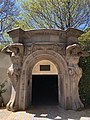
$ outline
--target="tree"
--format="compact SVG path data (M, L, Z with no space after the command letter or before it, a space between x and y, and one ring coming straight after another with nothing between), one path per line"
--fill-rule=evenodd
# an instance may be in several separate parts
M64 30L71 27L74 28L78 28L82 27L83 29L90 25L90 1L88 0L82 0L84 1L80 0L24 0L23 4L22 2L22 7L24 11L24 15L26 19L25 20L30 27L33 28L53 28L60 29Z
M85 31L88 31L83 34L78 38L79 42L83 47L83 49L86 49L84 50L89 51L90 49L90 28L89 28Z
M79 85L79 89L80 97L82 101L86 107L90 106L90 55L86 57L81 57L80 60L79 64L83 71L82 77L80 82ZM78 39L80 44L82 45L84 50L89 51L90 51L90 28L87 28L85 31L85 33L81 35Z
M15 1L17 0L0 0L0 43L2 44L4 42L9 40L8 37L5 36L7 36L6 33L6 32L12 28L15 22L16 21L19 14L19 10L17 5Z
M79 64L82 69L83 73L82 72L82 77L79 84L79 89L80 97L82 101L86 107L90 107L90 56L86 57L81 57L80 60Z

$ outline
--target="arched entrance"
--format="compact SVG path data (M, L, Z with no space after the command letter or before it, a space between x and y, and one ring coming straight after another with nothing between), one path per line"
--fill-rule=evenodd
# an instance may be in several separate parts
M71 28L65 31L55 30L36 30L24 31L20 29L17 29L9 32L10 35L14 41L14 43L9 45L2 50L4 52L10 55L12 63L12 64L8 69L8 75L12 83L12 92L11 97L7 105L7 109L10 110L14 111L19 110L24 110L32 104L32 97L33 83L33 79L32 72L35 65L39 62L43 60L48 60L53 63L56 67L58 72L58 103L62 108L67 109L73 109L75 110L83 108L83 105L80 100L78 90L78 84L82 75L82 71L78 64L80 56L84 56L84 54L86 55L77 42L78 37L82 34L82 32Z
M34 68L33 66L32 75L32 96L31 100L32 98L31 103L33 105L57 105L58 103L58 82L59 84L58 77L58 71L56 67L51 61L47 60L42 60L35 64Z
M32 99L32 71L34 67L39 61L44 60L48 60L52 62L56 67L58 71L58 104L64 108L65 108L65 109L69 107L68 105L71 105L66 103L70 103L70 98L67 96L71 96L69 94L69 90L68 83L69 85L68 69L67 64L64 58L59 54L52 50L44 51L46 50L38 50L40 51L36 50L38 51L34 52L26 58L24 62L22 71L21 76L20 91L19 102L20 100L19 107L19 108L23 109L25 109L31 105ZM23 88L23 93L22 91ZM23 105L23 108L22 107Z

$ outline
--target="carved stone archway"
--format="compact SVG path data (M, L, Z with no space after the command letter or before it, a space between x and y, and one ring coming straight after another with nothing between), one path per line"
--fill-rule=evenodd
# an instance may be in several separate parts
M61 106L66 109L66 108L68 109L71 107L66 105L71 105L66 103L70 103L70 98L67 97L71 95L67 95L69 94L69 90L68 86L69 82L68 73L68 68L66 62L62 56L54 51L50 50L52 51L48 50L49 51L37 51L28 56L25 61L23 65L21 77L20 90L21 90L20 93L20 101L19 106L20 104L19 108L22 109L22 106L25 110L28 106L29 104L30 106L31 101L32 85L32 70L34 66L38 61L43 60L49 60L53 62L56 66L58 70L58 91L59 89L58 93L59 95L58 94L59 102L60 106ZM24 91L22 91L23 83L24 85ZM28 87L28 80L30 80L29 84L30 83ZM24 82L23 80L24 78ZM26 88L28 89L25 89Z
M9 32L9 34L13 39L14 43L9 45L5 47L2 51L10 55L12 61L12 65L10 66L8 70L8 74L12 83L12 91L11 98L7 105L7 109L12 111L23 110L27 109L31 105L32 83L32 70L35 64L40 61L43 60L48 60L52 62L56 67L58 70L58 96L59 106L60 106L65 109L71 109L75 110L83 108L84 106L81 101L79 97L78 88L78 84L82 75L82 71L80 67L78 66L79 58L84 55L84 50L83 52L81 48L77 41L78 37L84 32L75 29L69 28L69 29L65 31L55 30L38 30L24 31L20 29L17 29Z

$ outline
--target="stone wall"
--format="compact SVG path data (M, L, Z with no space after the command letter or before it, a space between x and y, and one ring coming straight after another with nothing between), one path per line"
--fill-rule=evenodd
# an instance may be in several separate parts
M5 84L5 89L7 89L5 93L2 94L3 100L4 101L4 105L6 105L8 102L10 98L11 92L11 83L9 79L7 74L7 70L11 64L11 61L9 56L3 53L0 53L0 83L7 81Z

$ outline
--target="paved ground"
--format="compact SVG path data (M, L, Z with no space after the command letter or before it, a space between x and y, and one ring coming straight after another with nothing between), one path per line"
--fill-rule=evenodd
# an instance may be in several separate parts
M35 106L33 107L32 105L31 109L30 109L26 111L11 112L6 110L7 109L0 109L0 120L56 120L54 119L59 120L90 120L90 109L88 109L81 111L76 111L78 112L69 110L67 111L62 109L58 106Z

